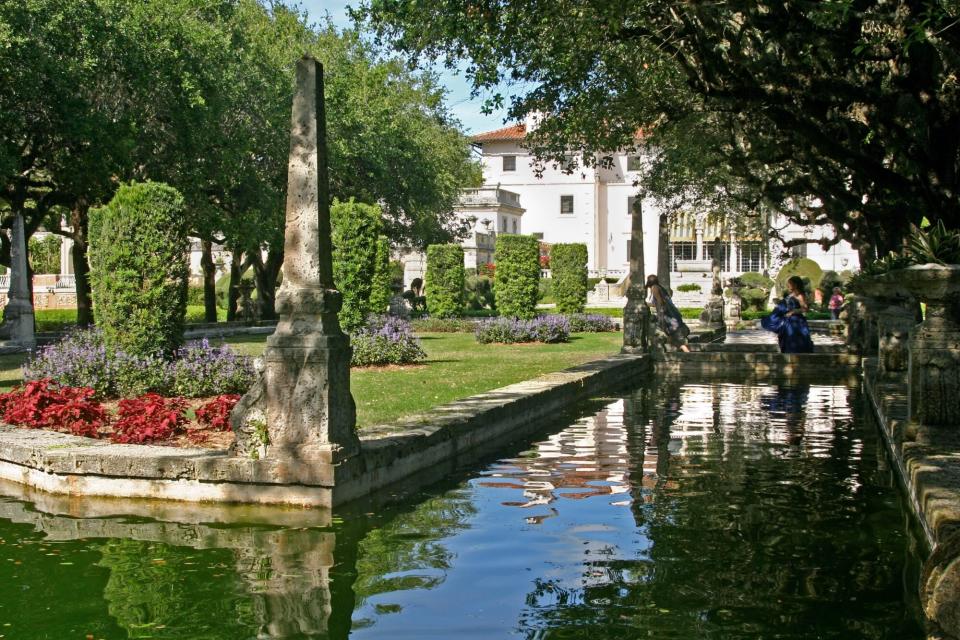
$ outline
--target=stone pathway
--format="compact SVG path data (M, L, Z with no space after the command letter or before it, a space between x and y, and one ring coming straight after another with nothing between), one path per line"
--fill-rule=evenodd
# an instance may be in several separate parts
M724 344L749 345L777 345L776 335L772 332L761 329L745 329L743 330L731 331L727 332ZM822 333L814 333L812 337L815 347L819 346L834 345L842 345L843 341L841 337Z

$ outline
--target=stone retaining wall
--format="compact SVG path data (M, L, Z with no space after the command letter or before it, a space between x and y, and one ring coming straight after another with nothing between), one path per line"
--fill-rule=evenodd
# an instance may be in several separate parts
M907 383L906 376L879 376L876 358L864 360L864 377L866 392L890 451L892 459L911 505L923 529L932 552L924 567L920 588L923 607L926 615L933 625L930 637L939 639L960 638L960 432L956 429L912 424L908 420Z
M267 504L330 507L390 486L408 477L422 485L456 466L484 454L487 448L520 439L562 410L590 396L637 381L650 371L650 362L646 356L618 355L481 394L387 425L362 430L360 454L340 464L276 461L227 456L226 452L141 445L121 445L59 433L0 426L0 478L59 494Z

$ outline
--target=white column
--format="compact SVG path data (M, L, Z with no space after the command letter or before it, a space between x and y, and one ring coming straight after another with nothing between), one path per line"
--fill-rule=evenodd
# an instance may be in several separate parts
M739 250L736 233L735 231L731 230L730 234L729 257L729 271L734 274L739 274L740 272L738 260L739 256Z

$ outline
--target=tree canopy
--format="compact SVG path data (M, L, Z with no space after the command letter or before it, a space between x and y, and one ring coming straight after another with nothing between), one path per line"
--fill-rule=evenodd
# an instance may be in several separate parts
M89 207L108 202L120 184L132 180L166 181L184 195L191 234L241 253L256 272L260 299L269 305L282 261L283 218L294 62L306 52L325 63L332 196L380 203L385 215L385 231L394 243L420 245L447 240L458 230L452 211L459 189L479 180L479 170L432 74L410 71L395 58L377 54L358 33L309 24L304 13L283 3L252 0L73 0L25 0L0 3L0 186L0 224L9 226L13 214L24 214L29 234L41 226L73 238L80 306L86 294L86 227ZM9 245L0 233L0 263L9 263Z
M832 223L839 236L883 252L898 247L911 222L943 220L950 227L960 226L960 137L958 4L951 0L790 0L711 3L678 3L665 0L594 0L550 2L465 0L371 0L356 14L374 27L380 38L416 60L469 61L468 74L477 90L492 89L504 81L515 83L519 94L511 99L509 115L516 119L533 110L548 114L529 141L536 153L557 160L572 147L597 152L634 147L639 128L654 155L649 189L653 195L676 195L688 190L707 198L722 197L734 210L770 206L801 224ZM491 102L505 101L498 93Z

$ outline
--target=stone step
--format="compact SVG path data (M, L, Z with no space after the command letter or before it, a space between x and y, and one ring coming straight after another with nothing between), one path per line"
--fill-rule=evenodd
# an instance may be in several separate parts
M733 343L716 342L704 344L691 344L690 347L692 351L700 353L709 352L754 353L779 353L779 348L776 344L758 343ZM815 354L832 354L845 353L846 349L844 345L840 344L815 344Z

